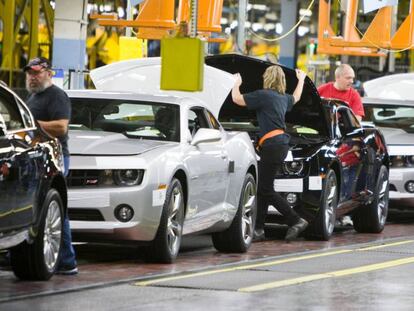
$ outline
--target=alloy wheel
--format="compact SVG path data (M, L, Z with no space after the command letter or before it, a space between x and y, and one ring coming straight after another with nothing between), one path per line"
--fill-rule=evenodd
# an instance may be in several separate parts
M43 242L44 240L43 248L45 263L48 269L53 269L56 263L59 254L62 236L61 217L62 217L59 205L54 199L49 205L47 215L45 220L45 224Z

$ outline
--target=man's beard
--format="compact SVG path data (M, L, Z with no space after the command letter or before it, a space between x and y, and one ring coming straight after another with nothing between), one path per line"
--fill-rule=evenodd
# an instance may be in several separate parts
M30 86L30 83L27 79L26 82L26 88L29 93L39 93L44 91L48 86L48 82L46 81L40 82L35 86Z

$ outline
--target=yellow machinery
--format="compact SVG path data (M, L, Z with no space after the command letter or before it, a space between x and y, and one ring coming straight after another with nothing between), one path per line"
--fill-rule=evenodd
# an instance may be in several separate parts
M6 82L12 87L14 83L13 78L17 73L21 72L22 62L39 55L49 57L49 53L51 46L53 30L53 19L54 17L53 10L48 0L0 0L0 18L3 23L3 32L0 36L2 47L1 52L0 79ZM24 24L24 29L28 30L24 33L20 32L21 24ZM41 25L40 20L41 16L46 22Z
M120 20L115 17L102 19L99 19L99 24L105 26L130 27L138 29L137 38L154 39L161 39L169 35L170 32L177 29L178 25L183 22L190 23L191 0L179 0L178 15L175 19L175 0L145 0L139 7L139 13L135 20ZM211 38L211 32L221 32L220 18L222 14L223 0L198 0L197 23L198 35L206 37L211 41L222 42L224 39Z
M392 14L393 10L391 6L387 6L379 9L374 18L365 32L362 34L356 26L358 14L358 0L348 0L345 15L345 20L344 33L342 37L336 37L329 23L331 7L331 1L325 0L320 0L319 5L318 45L318 52L329 54L354 55L377 56L382 56L379 49L396 50L406 50L414 48L414 0L410 0L410 10L408 15L394 34L391 33L392 29Z
M137 38L162 40L162 52L161 89L170 89L192 91L202 90L203 82L204 42L199 39L201 37L211 41L219 42L224 40L217 38L211 39L211 33L216 32L221 32L221 26L220 22L222 13L223 0L198 0L196 5L195 0L180 0L177 18L175 18L175 0L145 0L139 7L139 13L135 20L119 20L114 17L99 19L99 24L104 26L129 27L138 29L136 34ZM188 37L191 32L192 38Z

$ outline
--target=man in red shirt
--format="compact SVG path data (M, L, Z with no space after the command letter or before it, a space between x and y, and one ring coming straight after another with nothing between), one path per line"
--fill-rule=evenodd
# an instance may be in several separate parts
M351 66L346 64L342 64L336 68L335 73L335 82L330 82L322 85L318 87L318 91L321 96L327 98L339 99L345 101L349 106L356 116L359 122L365 114L360 95L352 86L355 76L354 72Z

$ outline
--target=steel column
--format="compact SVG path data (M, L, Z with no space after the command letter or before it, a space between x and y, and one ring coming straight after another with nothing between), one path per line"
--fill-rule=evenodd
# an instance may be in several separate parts
M40 0L32 0L31 2L30 9L31 15L30 13L31 18L30 22L29 20L30 26L29 45L29 49L28 58L31 59L37 56L39 56L38 47L39 47L38 42L39 16L40 4Z
M280 48L279 63L283 65L291 68L295 68L296 66L297 53L296 52L296 30L294 32L282 40L280 42ZM290 29L294 26L297 21L298 17L298 0L290 0L288 1L281 1L281 22L285 31Z
M83 88L83 70L85 69L86 47L87 11L87 0L74 0L70 1L62 0L56 0L53 46L53 66L57 69L64 69L66 76L70 70L76 72L71 77L70 86L74 88Z
M238 19L238 23L237 30L238 28L237 35L237 44L239 51L240 51L244 53L246 50L246 32L245 27L247 11L247 0L240 0L239 2Z

